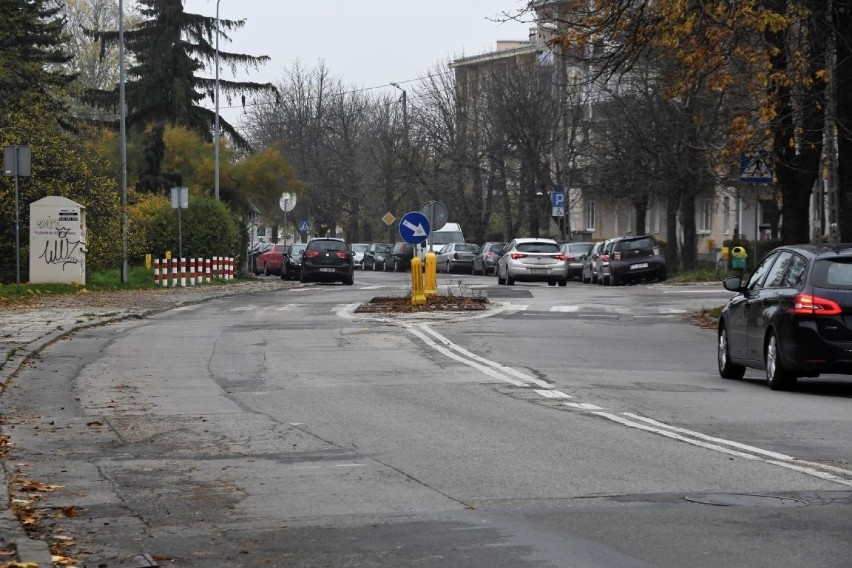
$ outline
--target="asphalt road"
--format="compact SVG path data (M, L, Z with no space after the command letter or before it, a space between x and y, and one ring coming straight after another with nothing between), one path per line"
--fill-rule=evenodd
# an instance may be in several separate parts
M357 272L355 286L321 285L187 306L146 319L83 331L48 348L18 379L2 401L17 459L31 478L57 486L37 502L43 525L68 546L62 549L88 566L116 566L147 555L163 566L695 567L847 567L852 553L852 412L852 379L836 376L805 380L795 392L771 392L752 371L741 382L719 379L715 366L715 333L692 324L683 316L692 309L721 305L729 294L717 286L548 287L542 283L497 287L495 278L440 274L441 290L490 296L493 306L485 313L412 317L356 314L353 308L374 296L404 294L405 274Z

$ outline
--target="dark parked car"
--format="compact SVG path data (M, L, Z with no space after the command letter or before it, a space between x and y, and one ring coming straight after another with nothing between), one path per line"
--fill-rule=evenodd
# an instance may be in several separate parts
M614 285L643 280L665 280L667 276L665 260L661 252L661 248L655 238L650 235L623 237L613 243L609 261L607 284Z
M364 270L371 269L375 271L380 270L384 270L387 256L389 255L393 247L393 245L389 243L371 243L364 255L362 261L362 267Z
M282 243L273 245L255 258L254 265L254 273L266 275L275 274L281 274L285 252L288 247Z
M822 373L852 374L852 244L830 245L796 245L777 248L767 255L745 283L738 276L724 280L724 288L737 293L723 309L718 326L717 346L719 374L724 378L738 379L743 377L746 367L764 370L768 386L775 390L791 387L799 376L814 377Z
M354 282L354 263L353 254L348 245L343 239L333 238L315 238L308 242L302 257L300 281L304 283L315 281L333 282L338 281L351 286Z
M621 238L619 237L605 240L596 261L597 284L609 284L609 270L611 254L615 243Z
M477 254L474 256L472 270L473 274L487 275L496 273L497 262L502 255L504 247L508 243L502 242L485 242L482 246Z
M282 279L295 280L300 279L301 271L301 261L302 255L307 246L307 243L295 243L290 245L285 253L284 262L281 275Z
M605 241L599 241L594 243L593 247L587 255L582 264L581 279L582 283L597 283L598 278L597 269L597 261L603 248Z
M478 245L467 243L449 243L442 247L436 256L436 271L450 273L456 270L460 270L466 273L471 273L474 257L479 249Z
M568 265L568 279L581 279L583 271L583 263L589 253L593 247L595 243L591 242L569 242L560 244L562 251L566 258Z
M410 270L411 264L411 260L415 253L415 248L417 245L401 241L394 244L390 255L386 260L385 271L390 270L396 272Z

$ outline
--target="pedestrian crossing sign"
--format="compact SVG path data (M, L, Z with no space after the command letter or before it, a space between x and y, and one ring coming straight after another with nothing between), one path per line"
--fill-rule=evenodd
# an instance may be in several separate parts
M771 183L773 180L773 172L769 157L769 153L765 150L759 150L755 152L743 152L740 156L740 172L739 181L745 183Z

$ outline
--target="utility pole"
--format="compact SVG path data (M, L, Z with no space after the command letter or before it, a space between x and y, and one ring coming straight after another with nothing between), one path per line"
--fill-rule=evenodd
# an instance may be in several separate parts
M408 189L408 185L410 164L410 151L409 132L407 106L407 91L401 87L397 83L391 82L390 85L398 89L402 92L401 99L403 114L404 149L404 157L403 162L404 166L403 179L406 191Z
M120 75L119 84L120 128L120 169L121 243L122 255L121 278L122 283L127 284L129 280L128 253L127 248L128 244L127 213L127 164L126 141L126 111L125 88L125 56L124 33L124 19L123 0L119 0L119 43Z
M832 18L834 0L828 0L826 14L828 34L825 65L826 73L823 143L823 169L822 176L827 195L828 221L828 239L830 243L840 243L840 236L839 216L840 212L838 184L838 159L837 96L836 70L837 66L836 33Z
M216 24L215 57L214 56L215 74L215 112L214 135L214 196L217 201L220 197L220 137L219 114L220 97L219 92L219 6L220 0L216 1L216 16L215 20Z

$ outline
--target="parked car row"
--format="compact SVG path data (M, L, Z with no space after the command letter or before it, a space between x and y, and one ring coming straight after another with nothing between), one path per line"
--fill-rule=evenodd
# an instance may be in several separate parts
M667 278L666 262L659 244L652 235L641 235L619 237L597 242L592 247L583 259L579 277L583 283L592 283L614 285L644 281L661 281Z

